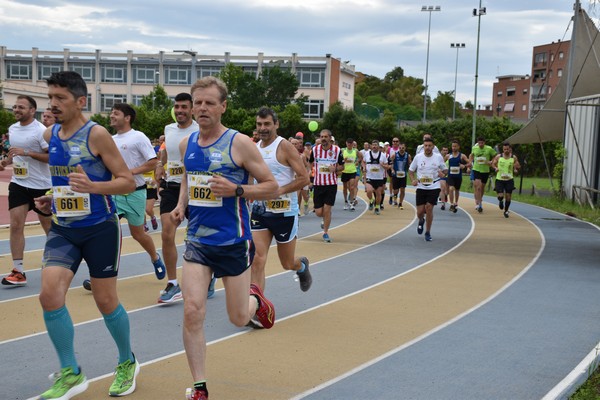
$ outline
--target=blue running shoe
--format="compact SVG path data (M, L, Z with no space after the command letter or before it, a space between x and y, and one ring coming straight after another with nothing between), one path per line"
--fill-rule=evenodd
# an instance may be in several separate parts
M328 243L331 243L332 241L328 234L326 233L324 234L323 235L323 240Z
M163 304L167 303L171 303L183 299L182 295L181 290L179 285L175 285L169 282L164 290L162 291L160 296L157 302Z
M207 298L210 299L210 298L214 297L215 291L215 286L217 278L213 276L209 285L208 290Z
M432 241L432 238L429 232L426 232L425 235L425 241L430 242Z
M155 271L155 276L156 274L157 279L161 280L165 278L166 272L166 267L159 254L157 253L158 258L154 261L152 263L154 267Z

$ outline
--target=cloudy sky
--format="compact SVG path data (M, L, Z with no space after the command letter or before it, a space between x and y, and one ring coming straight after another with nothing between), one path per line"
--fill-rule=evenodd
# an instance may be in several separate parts
M472 16L473 9L479 7L479 0L445 0L415 2L407 0L263 0L174 1L54 0L24 1L0 0L0 44L10 49L29 50L34 46L42 50L115 51L153 52L186 49L206 54L254 55L261 51L266 55L287 55L295 52L300 55L323 56L328 53L342 60L350 60L358 71L381 78L396 66L402 67L407 75L425 79L429 13L420 11L423 5L441 6L441 11L431 13L431 29L429 71L429 94L435 97L436 91L452 91L454 87L455 67L457 51L449 43L466 43L458 53L457 100L463 102L474 99L474 84L478 18ZM570 40L570 22L574 0L482 0L487 13L481 17L478 105L490 104L495 76L531 73L532 46L559 40ZM600 16L600 0L582 0L582 6L596 22Z

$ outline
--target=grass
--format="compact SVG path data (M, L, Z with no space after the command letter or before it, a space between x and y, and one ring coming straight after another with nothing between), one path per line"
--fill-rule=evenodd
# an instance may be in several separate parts
M600 227L600 208L593 209L588 206L581 206L576 203L566 199L562 199L555 195L551 184L549 178L523 178L521 195L517 192L520 184L520 177L516 177L515 182L517 189L513 194L513 200L535 205L556 211L563 214L569 215L594 224ZM570 400L600 400L600 369L598 369L598 363L593 363L589 369L589 376L587 380L570 398ZM472 193L472 189L468 183L465 185L465 180L463 180L463 188L460 189ZM485 195L496 196L495 192L487 185ZM532 194L532 188L534 184L538 194ZM556 186L559 182L553 182Z

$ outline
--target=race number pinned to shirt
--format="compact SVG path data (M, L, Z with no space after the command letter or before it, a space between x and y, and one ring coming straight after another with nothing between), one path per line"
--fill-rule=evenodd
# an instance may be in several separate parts
M428 186L434 183L434 179L433 175L425 174L420 177L419 181L422 185L427 186Z
M29 166L28 162L24 161L14 161L13 164L13 174L16 178L23 179L28 178L29 176Z
M182 162L176 161L168 161L167 164L167 172L169 177L173 178L182 177L183 175L184 170L184 166Z
M405 171L396 171L396 177L399 178L404 178L406 175Z
M208 181L212 175L196 175L188 174L188 180L187 178L188 185L189 205L207 207L222 207L222 197L218 198L213 194Z
M451 166L450 169L450 174L455 175L459 174L460 172L460 167L458 166Z
M57 217L76 217L88 215L91 213L90 202L90 193L80 193L72 191L70 186L55 186L53 189L53 200Z
M488 160L485 156L480 156L475 158L476 164L480 165L484 165L487 164Z
M266 211L274 213L282 213L291 211L291 198L289 193L287 193L274 200L269 200L265 202Z

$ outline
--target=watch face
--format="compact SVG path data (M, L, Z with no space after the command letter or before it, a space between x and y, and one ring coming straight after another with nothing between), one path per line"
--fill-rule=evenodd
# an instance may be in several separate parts
M244 189L240 186L239 185L236 189L236 195L238 196L242 196L244 192Z

